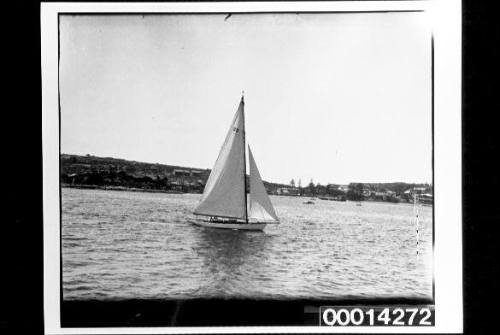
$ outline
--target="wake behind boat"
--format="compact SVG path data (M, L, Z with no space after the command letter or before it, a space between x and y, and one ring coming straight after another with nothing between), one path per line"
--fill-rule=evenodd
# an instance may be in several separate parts
M263 230L267 224L278 224L279 221L263 183L251 150L248 145L250 173L250 193L247 197L246 159L245 140L244 97L242 96L240 103L217 159L205 186L203 194L199 203L193 213L198 216L192 223L199 226L229 229L252 230Z

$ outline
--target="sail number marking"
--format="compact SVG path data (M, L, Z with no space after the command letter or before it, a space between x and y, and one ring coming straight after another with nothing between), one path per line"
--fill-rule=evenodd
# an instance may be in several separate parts
M395 306L389 307L378 307L356 306L337 307L321 306L319 310L320 314L320 326L434 326L434 306L405 306L399 307Z

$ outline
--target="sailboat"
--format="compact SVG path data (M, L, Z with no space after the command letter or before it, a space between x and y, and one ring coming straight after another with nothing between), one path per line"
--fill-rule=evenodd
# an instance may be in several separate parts
M238 108L234 116L218 157L206 183L203 194L193 213L198 216L192 223L199 226L229 229L254 230L264 230L267 224L278 224L279 220L267 193L249 145L248 150L250 172L249 177L250 185L250 193L247 197L246 158L244 104L244 96L242 95Z

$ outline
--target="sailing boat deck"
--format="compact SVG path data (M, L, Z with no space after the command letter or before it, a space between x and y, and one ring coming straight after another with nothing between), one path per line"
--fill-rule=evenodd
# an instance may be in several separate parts
M244 110L244 101L242 97L239 105L216 161L205 186L203 194L193 214L210 217L210 220L196 220L192 223L206 227L251 230L263 230L267 223L280 223L263 183L252 153L248 146L250 173L250 188L249 205L247 199L245 133Z

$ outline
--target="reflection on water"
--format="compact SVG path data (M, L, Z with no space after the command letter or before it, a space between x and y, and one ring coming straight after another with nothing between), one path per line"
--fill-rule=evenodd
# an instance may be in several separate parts
M230 230L203 228L196 231L196 235L198 235L200 247L197 250L198 255L204 260L204 265L214 269L213 273L220 273L229 274L236 273L240 265L244 264L246 259L251 256L250 250L262 250L266 240L265 235L261 232L253 232Z
M210 273L213 279L213 285L209 291L214 292L210 295L220 296L231 295L238 295L238 289L242 280L248 270L246 264L259 253L263 250L267 239L265 233L232 230L228 230L205 228L196 229L196 234L198 238L198 246L195 250L202 261L203 265Z
M430 297L432 290L432 207L420 208L421 228L419 255L417 257L412 205L365 202L362 207L350 202L316 201L315 205L305 205L300 197L270 197L282 222L278 225L268 225L264 232L225 230L195 226L188 223L199 196L191 194L169 194L91 190L63 189L62 243L63 247L63 293L65 299L240 297L265 298L339 298L348 296L377 297L405 296L410 297Z

